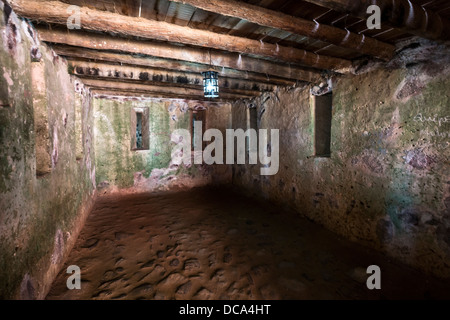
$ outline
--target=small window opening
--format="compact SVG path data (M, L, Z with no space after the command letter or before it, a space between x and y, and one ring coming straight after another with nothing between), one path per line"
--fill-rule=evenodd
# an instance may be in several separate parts
M132 116L132 150L149 150L149 119L148 108L137 108L133 109Z
M142 149L143 146L142 141L142 113L137 113L136 116L137 120L136 131L136 149Z

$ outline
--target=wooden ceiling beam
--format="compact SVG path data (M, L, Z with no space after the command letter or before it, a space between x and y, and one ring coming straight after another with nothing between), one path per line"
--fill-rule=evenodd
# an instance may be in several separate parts
M146 88L152 92L166 92L173 91L173 93L178 92L178 89L181 88L181 93L185 94L183 89L194 90L199 94L203 94L203 86L201 85L178 83L161 82L149 80L144 81L140 80L131 79L123 78L112 78L107 76L89 75L81 75L77 76L84 82L84 80L92 80L107 81L113 83L111 84L114 88L114 84L120 83L119 85L120 87L123 83L128 84L144 85L148 87L139 87L141 92ZM240 96L246 98L255 97L260 96L263 92L249 89L227 88L220 88L219 95L227 95ZM163 91L152 90L156 87Z
M81 28L87 30L118 33L116 34L181 44L258 56L273 59L284 62L296 63L311 67L343 73L351 72L352 66L351 61L335 57L316 54L308 51L290 47L286 47L251 39L223 34L181 26L160 21L122 15L81 6L80 13ZM71 12L67 10L68 4L58 1L10 0L11 6L18 15L36 21L41 21L53 24L66 25L71 16Z
M413 34L425 38L435 40L441 40L445 41L450 40L450 20L444 18L437 13L412 2L408 0L363 0L359 1L349 0L305 0L305 1L340 12L347 13L353 16L363 19L368 19L367 8L371 5L376 5L380 7L381 11L381 22L396 28L404 32Z
M91 76L106 79L114 79L135 80L143 83L152 82L159 82L171 84L179 84L202 85L203 81L203 76L199 73L188 73L169 70L140 67L115 65L113 64L79 61L69 61L69 73L80 77L87 76ZM260 91L260 92L269 91L274 91L276 86L251 81L234 79L230 78L219 77L219 86L221 91L228 89L237 90Z
M133 40L82 32L69 32L66 30L49 30L45 28L39 27L38 32L40 39L45 42L55 43L97 50L104 50L129 53L134 54L139 54L156 57L198 63L215 66L276 76L284 78L310 82L318 82L321 78L321 73L310 71L297 66L277 63L270 61L243 56L233 53L210 51L203 49L178 46L165 43Z
M295 34L319 40L333 44L337 46L354 50L387 61L394 56L395 46L358 34L353 33L339 28L296 17L276 11L243 2L231 0L169 0L171 1L190 5L197 8L227 16L242 19L263 26L286 31Z
M122 97L134 99L138 98L151 99L166 99L173 100L196 101L204 103L206 102L214 104L223 103L229 103L243 98L235 99L227 99L221 98L209 99L202 96L192 95L185 95L165 93L150 93L143 91L136 90L133 92L125 91L118 89L106 89L91 87L90 90L94 98L103 99L109 99L113 97Z
M171 86L153 83L147 84L138 83L131 80L127 81L121 80L115 81L91 78L86 77L81 79L84 85L91 88L110 90L118 90L130 92L130 93L143 92L151 94L169 94L180 97L185 96L203 96L203 86L181 85L171 85ZM262 92L247 92L243 93L242 90L226 90L229 92L219 92L219 97L226 99L250 99L260 95Z
M63 45L53 45L52 48L58 55L66 57L70 61L91 60L100 63L114 63L118 65L125 65L139 67L145 67L163 70L174 70L180 72L196 73L199 74L211 67L208 65L183 61L177 60L130 54L125 54L74 47ZM279 77L268 74L257 73L221 67L213 67L211 68L218 72L220 77L231 79L245 80L270 85L287 86L291 86L295 85L297 81Z

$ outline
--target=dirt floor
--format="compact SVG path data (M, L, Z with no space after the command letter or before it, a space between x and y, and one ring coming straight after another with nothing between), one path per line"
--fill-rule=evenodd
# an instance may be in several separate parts
M450 299L450 284L423 275L372 250L344 240L317 225L266 202L250 199L226 189L197 188L189 191L125 195L110 195L100 197L68 259L49 292L46 299L291 299ZM381 290L369 290L366 285L367 276L366 270L369 265L378 265L381 269ZM81 290L68 290L66 284L69 275L65 272L70 264L81 267Z

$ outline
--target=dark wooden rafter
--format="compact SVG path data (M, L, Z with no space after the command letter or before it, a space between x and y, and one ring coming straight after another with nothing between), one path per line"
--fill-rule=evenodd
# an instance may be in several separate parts
M183 95L171 93L157 93L155 92L151 93L144 91L137 90L131 91L126 91L119 89L105 89L93 87L88 88L94 98L104 98L108 99L113 97L134 99L138 98L151 99L158 99L183 100L191 102L196 101L203 103L211 103L215 104L220 103L229 103L242 98L233 99L215 98L211 100L202 96L194 95L189 95L183 94Z
M395 46L358 34L335 27L300 18L254 5L249 4L232 0L170 0L170 1L187 4L208 11L245 20L263 26L278 29L330 43L340 47L352 49L365 54L385 60L390 60L393 56L395 50Z
M162 82L147 80L140 80L124 78L119 78L105 77L97 75L89 75L85 74L85 75L78 76L84 84L91 82L85 82L91 80L106 81L111 82L111 88L120 87L124 84L133 84L138 85L133 90L137 88L141 91L149 90L149 92L171 92L180 89L182 93L184 89L193 90L199 94L203 92L203 86L198 84L171 82ZM241 96L247 98L255 97L261 95L261 91L248 89L230 88L222 87L220 90L220 95L229 94L235 96ZM156 88L161 88L158 90L154 89Z
M154 69L169 70L173 70L181 72L194 73L200 74L202 72L211 67L206 65L170 59L166 59L148 56L144 56L125 54L103 51L60 45L53 45L52 48L57 54L66 58L70 61L92 61L100 63L105 63L129 66L146 67ZM250 82L262 83L268 85L291 86L296 85L296 81L265 74L255 73L220 67L213 67L211 68L218 72L220 77L232 79L246 80Z
M166 43L142 41L118 38L110 36L96 35L93 37L90 33L76 32L71 32L60 30L49 30L45 28L38 28L38 32L41 40L46 42L55 43L97 50L105 50L135 54L141 54L156 57L185 61L207 65L211 63L212 66L221 67L269 75L302 81L311 82L315 82L320 81L321 77L320 73L307 70L301 67L253 58L233 53L210 51L204 49L176 46Z
M169 70L118 65L103 63L80 61L69 61L69 73L81 77L96 77L104 79L120 79L141 81L142 83L147 82L177 84L202 85L203 79L201 73L192 73ZM256 91L273 91L276 86L262 83L244 80L240 80L231 78L219 77L219 85L221 89L243 90Z
M434 40L450 40L450 20L442 17L438 14L408 0L362 0L358 1L352 0L305 0L305 1L340 12L347 13L361 19L368 19L367 8L371 5L378 5L381 10L381 22L407 33Z
M194 96L201 97L203 94L203 90L202 86L180 85L166 85L144 84L131 80L127 81L121 80L115 81L92 78L85 78L81 80L85 86L95 89L108 90L117 90L131 92L137 92L144 93L178 95L179 97L186 96ZM238 90L231 90L228 92L221 92L220 94L221 98L228 99L250 99L260 95L262 92L235 92Z
M136 17L131 17L85 7L81 7L80 11L81 25L82 29L106 32L114 32L118 34L156 40L221 50L274 59L279 61L302 64L311 67L330 70L342 73L350 72L352 66L350 61L344 59L321 55L304 50L289 47L285 47L246 38L233 36L171 24L161 21L150 20ZM42 21L49 23L66 25L71 14L67 12L67 4L57 1L41 1L9 0L16 13L31 20Z

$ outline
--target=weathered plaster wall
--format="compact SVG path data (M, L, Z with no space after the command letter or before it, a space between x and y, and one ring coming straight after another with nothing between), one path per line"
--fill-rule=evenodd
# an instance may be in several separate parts
M358 240L425 271L443 277L450 277L450 99L448 91L450 84L449 54L447 50L444 60L409 63L401 68L376 70L357 76L342 77L334 80L332 117L331 158L315 158L313 146L314 123L308 87L294 89L264 96L252 102L258 107L258 128L280 128L280 169L278 174L273 176L259 176L259 165L234 165L233 184L251 192L295 209L305 216L352 240ZM249 103L241 103L233 105L233 128L246 128L246 109Z
M0 2L0 91L2 103L0 109L0 298L20 298L24 299L43 298L62 264L76 237L90 208L95 191L95 172L92 159L94 158L91 136L93 123L89 99L78 84L78 93L73 89L77 86L67 72L67 65L44 46L38 43L33 30ZM50 173L39 177L36 174L36 133L34 111L37 107L47 112L40 115L47 118L50 161ZM42 70L41 84L47 88L41 96L35 96L36 83L32 83L31 60L40 57ZM84 155L78 162L76 158L75 121L75 105L79 105L81 118L80 129L82 131Z
M193 164L189 166L173 164L171 154L175 144L171 139L172 133L177 129L190 129L190 110L197 107L206 108L206 129L213 128L221 130L225 136L225 129L230 128L231 122L231 104L211 104L199 105L198 103L173 100L143 99L136 98L132 99L127 98L105 99L94 99L95 121L96 179L98 187L104 192L125 191L136 192L154 190L164 190L174 187L182 188L231 182L231 167L224 165L217 165L213 166ZM149 132L150 146L148 150L131 150L132 135L136 133L131 121L131 113L134 108L149 108Z

